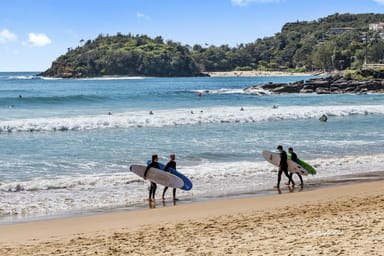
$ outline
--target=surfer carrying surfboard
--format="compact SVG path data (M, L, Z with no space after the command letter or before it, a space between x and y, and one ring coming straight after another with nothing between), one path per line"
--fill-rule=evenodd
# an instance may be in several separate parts
M298 163L298 158L296 153L294 152L292 147L291 146L288 150L288 151L291 156L291 160L296 163ZM304 186L302 176L298 173L297 174L301 182L300 186ZM293 172L291 172L290 175L290 180L287 185L289 186L290 184L291 179L293 181L292 175L293 177Z
M176 170L176 167L175 154L171 154L170 156L170 160L166 165L164 169L165 171L170 172L169 168L174 168L172 169ZM162 200L166 199L165 198L165 194L168 188L169 187L164 187L163 193L162 196ZM175 201L177 200L176 195L176 188L173 188L173 200Z
M144 179L146 179L146 176L149 169L153 167L154 168L160 169L160 167L158 161L158 155L152 155L152 159L151 163L147 166L143 176L144 176ZM149 201L155 201L155 195L157 187L157 185L155 182L151 181L151 183L149 193Z
M288 160L286 151L284 151L282 146L280 144L277 148L280 153L280 159L278 177L277 184L276 188L279 188L280 186L282 171L286 175L289 180L289 185L292 181L292 186L295 186L295 184L292 179L288 172L288 164L287 160Z

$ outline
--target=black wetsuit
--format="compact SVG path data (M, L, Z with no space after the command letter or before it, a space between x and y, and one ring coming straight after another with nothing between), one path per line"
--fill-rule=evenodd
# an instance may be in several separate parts
M166 165L164 169L165 171L170 172L169 168L177 169L176 168L176 162L172 160L170 160ZM173 198L176 199L176 188L173 188ZM163 191L163 200L164 198L166 190L167 192L168 187L165 187Z
M296 163L298 163L298 158L296 153L294 152L292 152L291 155L291 160ZM301 186L303 186L303 181L302 177L298 172L297 175L298 175L301 182ZM293 177L293 173L292 174L291 172L290 177L293 182L292 175Z
M165 171L169 172L169 168L177 169L176 168L176 162L172 160L171 160L166 164L165 169Z
M290 176L288 172L287 154L287 153L283 150L280 155L280 162L279 166L278 179L277 185L279 188L281 179L282 171L288 177L289 181L289 184L291 181L293 185L294 183Z
M150 200L152 198L154 201L155 197L155 193L157 188L157 184L156 183L151 181L151 183L149 193L149 198ZM144 173L144 177L146 177L148 170L153 167L154 168L160 169L159 163L157 162L152 161L146 168L145 172Z

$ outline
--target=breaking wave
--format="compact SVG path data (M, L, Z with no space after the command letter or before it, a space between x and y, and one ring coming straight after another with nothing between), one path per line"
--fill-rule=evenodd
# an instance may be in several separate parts
M237 107L217 107L197 109L187 109L163 110L155 111L152 116L147 112L142 111L118 113L111 115L78 116L72 117L63 117L20 119L0 121L0 133L19 132L29 132L70 131L78 131L100 129L159 127L207 124L234 123L243 123L266 122L284 120L317 119L324 114L331 117L340 117L356 115L384 115L384 105L363 105L361 106L292 106L276 108L264 107L246 107L241 110Z

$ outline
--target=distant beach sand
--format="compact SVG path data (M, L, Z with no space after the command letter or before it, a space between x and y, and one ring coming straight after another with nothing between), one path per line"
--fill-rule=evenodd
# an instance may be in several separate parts
M204 73L207 74L212 77L227 77L236 76L240 77L253 76L304 76L310 76L319 75L319 73L303 72L296 72L276 71L230 71L226 72L208 72Z
M88 216L41 221L0 226L0 255L180 255L384 255L384 181L376 181L322 188L314 190L291 193L284 187L281 194L269 196L199 202L146 210L121 212Z

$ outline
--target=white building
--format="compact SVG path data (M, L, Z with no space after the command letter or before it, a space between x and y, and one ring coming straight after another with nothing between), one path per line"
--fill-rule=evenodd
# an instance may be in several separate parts
M369 30L376 31L384 31L384 23L371 23L373 24L369 24Z

